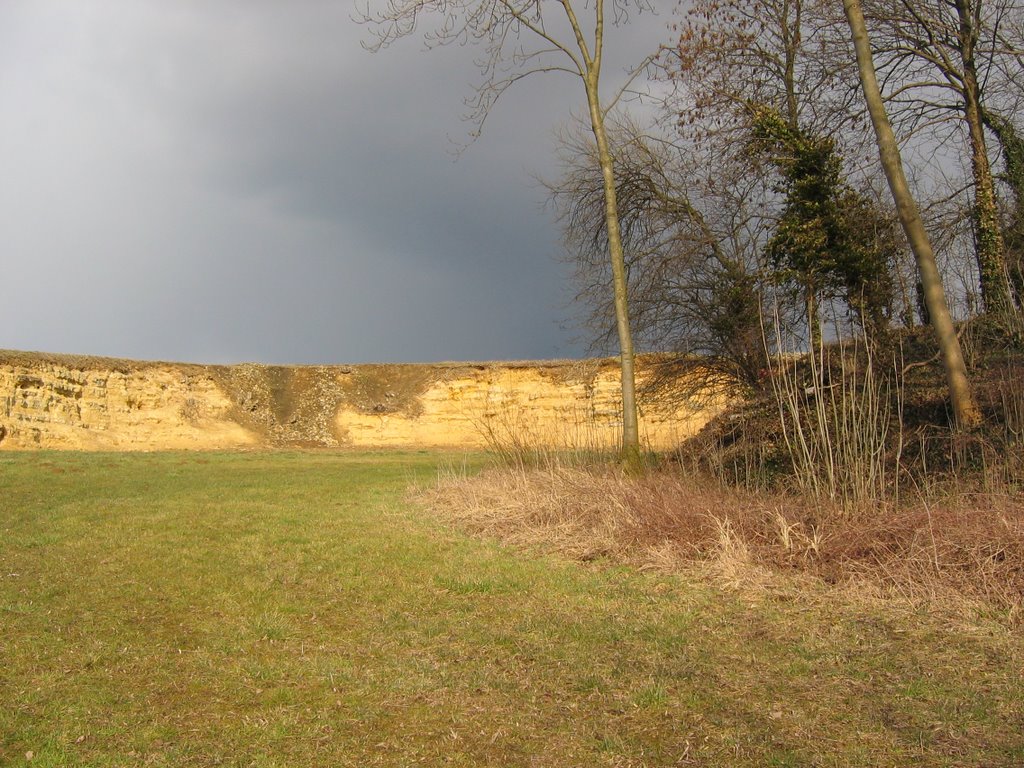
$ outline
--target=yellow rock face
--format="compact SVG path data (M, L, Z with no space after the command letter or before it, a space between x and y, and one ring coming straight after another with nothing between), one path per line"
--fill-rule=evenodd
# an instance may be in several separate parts
M32 354L0 351L0 449L49 448L99 450L216 449L286 446L331 447L543 448L600 449L617 446L621 430L618 371L613 361L357 366L196 366ZM700 407L668 388L641 398L641 435L649 448L668 450L695 432L724 406L725 396L702 397ZM642 360L638 370L643 381L646 369Z
M52 362L38 365L0 365L0 448L42 448L135 450L242 447L258 444L257 437L227 416L232 404L210 379L189 375L170 367L149 367L134 371L74 368Z
M621 404L618 370L600 370L587 381L557 380L539 369L495 366L432 383L418 398L420 409L417 413L370 413L347 407L339 408L336 418L337 430L347 436L346 443L356 446L532 447L536 448L605 449L617 446L621 438ZM651 449L664 450L675 446L702 426L719 408L700 409L679 405L647 409L641 420L641 437Z

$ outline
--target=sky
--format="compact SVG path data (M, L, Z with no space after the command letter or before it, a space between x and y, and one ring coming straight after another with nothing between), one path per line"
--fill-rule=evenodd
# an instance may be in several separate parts
M254 362L292 364L534 359L583 356L586 345L559 229L537 177L557 177L555 131L583 108L582 85L567 75L545 75L522 83L494 109L481 138L460 152L473 127L460 118L477 77L472 50L462 47L428 51L415 36L376 54L362 48L369 32L351 20L356 7L347 0L5 0L0 3L0 348L207 363ZM663 40L666 20L650 16L608 41L623 57L606 68L610 81Z

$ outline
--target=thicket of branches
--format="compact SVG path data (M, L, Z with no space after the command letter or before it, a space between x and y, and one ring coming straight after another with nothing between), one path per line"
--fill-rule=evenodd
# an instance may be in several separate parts
M883 344L896 330L932 321L921 274L886 184L867 114L851 34L842 6L813 0L699 0L681 5L660 49L658 93L667 93L655 114L610 122L622 234L634 333L648 350L701 354L711 375L732 376L751 388L762 386L777 333L787 335L785 348L807 348L820 342L824 318L832 319L825 336L852 331ZM1018 109L1024 98L1024 0L865 0L863 6L877 79L909 183L941 271L950 310L959 321L985 314L1007 343L1019 342L1024 280L1024 131ZM596 255L605 250L600 177L594 172L593 149L582 133L567 139L563 174L550 184L597 337L608 328L607 269Z

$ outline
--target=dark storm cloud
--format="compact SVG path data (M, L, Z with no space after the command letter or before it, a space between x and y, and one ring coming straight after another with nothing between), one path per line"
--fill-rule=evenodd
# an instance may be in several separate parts
M423 51L414 39L375 56L364 51L347 2L53 2L8 0L0 8L0 161L5 169L0 194L0 257L4 271L1 346L166 359L293 362L541 357L579 353L572 334L561 327L571 287L559 254L559 237L533 174L550 175L551 130L577 101L578 84L549 78L526 84L499 106L483 137L454 161L452 150L470 131L458 118L475 73L469 50Z

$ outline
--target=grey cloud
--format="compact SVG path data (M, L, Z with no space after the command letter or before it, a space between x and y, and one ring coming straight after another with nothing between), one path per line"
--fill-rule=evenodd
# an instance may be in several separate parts
M363 51L346 2L183 2L79 0L75 4L8 0L0 9L0 158L6 177L0 188L0 263L4 276L0 346L195 361L340 362L569 356L581 349L563 323L571 316L567 267L559 261L559 236L532 175L549 173L552 128L577 101L576 84L547 77L524 85L499 106L482 138L453 162L451 141L466 138L469 127L457 118L475 73L465 48L425 53L412 39L376 56Z

